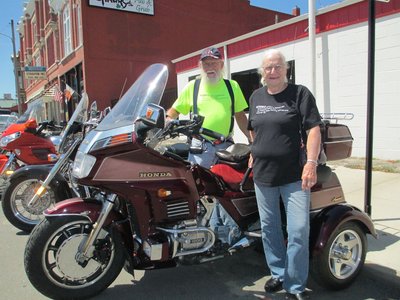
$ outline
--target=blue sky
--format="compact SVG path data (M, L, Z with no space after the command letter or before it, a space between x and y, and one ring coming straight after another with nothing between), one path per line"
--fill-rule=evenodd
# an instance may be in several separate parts
M15 30L17 29L19 20L23 13L23 3L29 0L7 0L5 1L1 1L0 8L0 97L2 98L4 93L11 93L14 98L15 96L15 82L13 70L13 65L11 60L11 56L13 52L11 37L12 35L10 21L13 18ZM296 5L300 8L301 14L304 14L308 12L308 0L250 0L251 5L267 8L269 9L291 14L292 10ZM340 0L315 0L317 10L335 3L340 2ZM17 52L19 49L19 40L17 32L15 32L16 48Z

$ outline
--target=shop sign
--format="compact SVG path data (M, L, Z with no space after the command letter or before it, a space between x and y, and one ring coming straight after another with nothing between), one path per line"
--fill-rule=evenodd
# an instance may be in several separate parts
M33 80L45 79L47 78L46 73L46 67L44 66L26 66L24 67L25 77L26 79Z
M89 5L93 6L125 11L127 12L131 12L152 15L154 15L154 5L153 0L89 0Z

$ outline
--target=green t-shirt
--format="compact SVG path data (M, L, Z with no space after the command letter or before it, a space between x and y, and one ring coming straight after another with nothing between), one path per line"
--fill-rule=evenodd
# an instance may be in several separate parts
M204 116L204 121L202 127L219 133L228 136L231 122L231 99L224 80L220 80L217 84L208 84L201 80L197 102L198 115ZM174 103L172 107L181 114L185 115L192 111L193 111L193 100L194 84L195 80L192 80L186 85L176 101ZM235 100L234 106L235 112L240 112L247 108L248 106L243 94L238 83L234 80L230 80Z

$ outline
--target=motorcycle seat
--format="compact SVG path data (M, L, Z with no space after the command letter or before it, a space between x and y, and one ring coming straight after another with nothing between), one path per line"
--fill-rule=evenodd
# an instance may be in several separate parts
M232 162L239 162L243 160L248 158L250 153L250 146L246 144L237 143L231 145L227 148L224 150L220 150L216 152L217 157L222 160Z
M244 177L245 173L244 171L239 171L226 164L222 164L218 163L218 164L212 166L210 170L211 170L211 172L217 175L223 179L223 180L230 189L234 191L240 191L240 184L242 181ZM253 176L252 171L249 176L249 180L247 180L243 188L246 190L254 190L253 180L252 179Z
M224 150L220 150L216 152L216 156L218 157L218 163L220 163L228 165L237 170L242 170L248 167L247 166L247 165L250 152L250 146L246 144L236 143L238 144L233 144Z

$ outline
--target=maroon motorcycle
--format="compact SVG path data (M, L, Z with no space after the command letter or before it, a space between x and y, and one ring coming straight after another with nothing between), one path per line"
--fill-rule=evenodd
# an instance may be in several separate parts
M259 219L250 170L246 169L250 149L247 145L239 144L219 153L220 162L209 170L189 162L160 145L161 141L178 135L223 137L202 127L202 117L195 116L189 120L178 120L165 124L165 111L159 105L168 77L166 65L154 64L146 70L95 129L88 133L78 150L74 163L72 175L79 184L90 186L99 190L95 199L73 198L57 203L55 207L44 212L45 217L34 229L29 238L25 251L25 269L30 281L38 291L50 298L63 299L75 299L92 297L108 287L115 279L123 268L133 274L134 269L151 270L183 264L201 263L223 257L260 239ZM342 188L336 175L328 166L320 166L320 180L312 192L310 249L313 271L320 283L329 288L338 289L346 287L356 278L364 263L367 248L366 233L376 235L373 225L368 216L356 208L345 203ZM337 156L339 152L348 156L352 138L344 125L326 124L324 133L327 158ZM217 207L225 211L241 230L237 238L228 243L221 241L221 232L215 232L210 225L211 216Z

